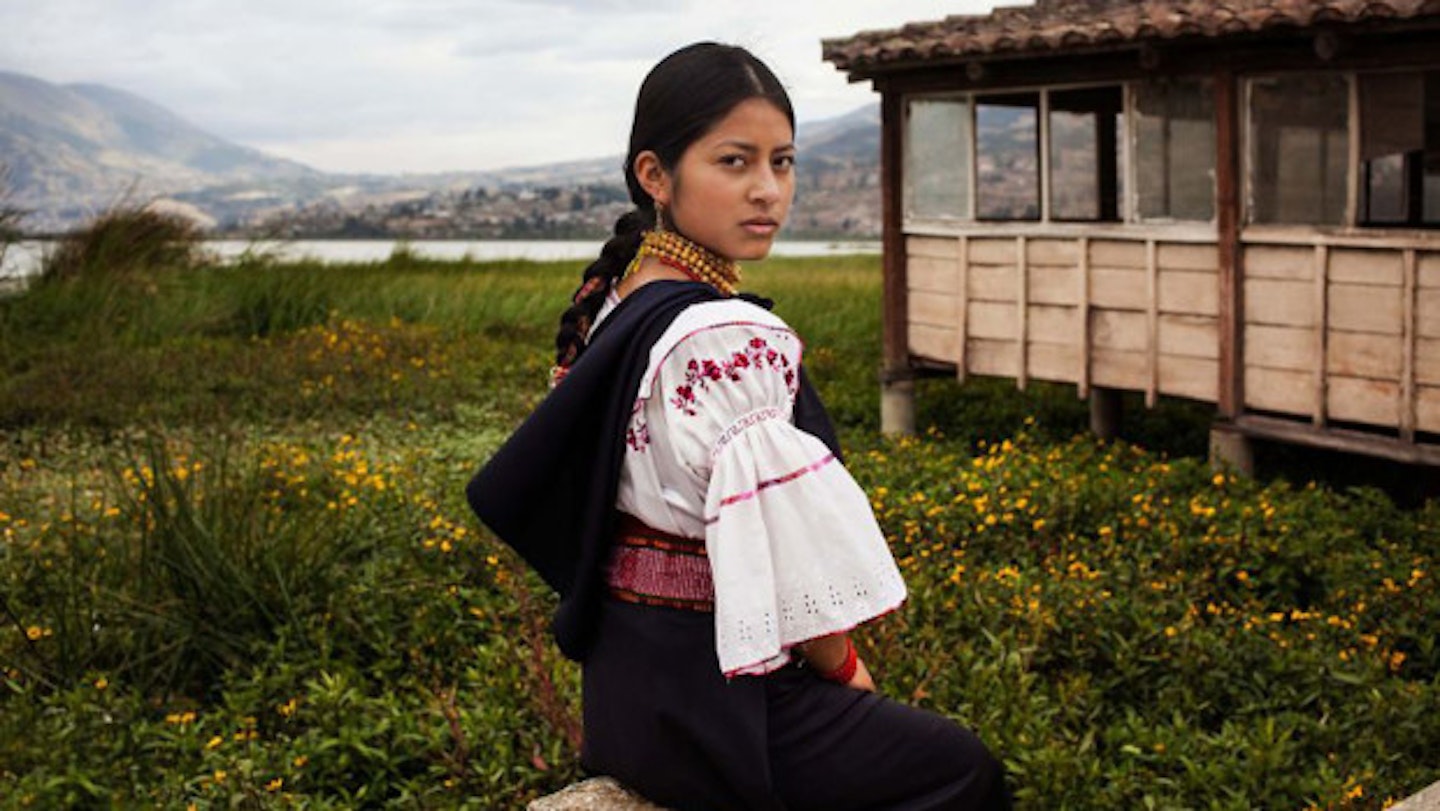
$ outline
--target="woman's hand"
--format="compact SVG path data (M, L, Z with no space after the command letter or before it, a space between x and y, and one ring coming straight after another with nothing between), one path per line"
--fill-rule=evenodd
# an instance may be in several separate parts
M851 644L844 632L814 639L800 644L798 648L811 667L820 675L832 672L841 666L847 658ZM875 693L876 688L872 677L863 661L856 658L855 672L844 686Z
M876 692L876 686L870 673L863 660L858 660L855 675L846 685L848 687L869 692Z

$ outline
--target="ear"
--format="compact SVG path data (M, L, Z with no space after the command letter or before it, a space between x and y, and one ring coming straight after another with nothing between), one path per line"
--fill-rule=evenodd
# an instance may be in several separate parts
M669 206L672 190L671 174L665 170L658 156L654 151L646 150L636 156L633 167L636 178L642 187L651 198L663 206Z

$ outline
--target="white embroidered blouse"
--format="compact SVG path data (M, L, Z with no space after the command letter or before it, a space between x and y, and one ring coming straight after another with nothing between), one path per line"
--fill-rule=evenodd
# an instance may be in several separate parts
M897 608L906 596L905 587L865 494L825 444L792 424L803 344L793 330L767 310L736 298L689 306L652 348L629 423L617 507L658 530L705 541L715 592L716 645L720 668L727 676L764 674L785 665L794 644L851 628ZM597 322L619 302L612 293Z

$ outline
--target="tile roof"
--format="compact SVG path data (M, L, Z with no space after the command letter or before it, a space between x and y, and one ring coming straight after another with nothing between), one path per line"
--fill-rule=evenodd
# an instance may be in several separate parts
M891 30L865 31L846 38L828 39L822 42L823 58L844 72L869 74L937 59L1026 56L1131 46L1147 41L1187 38L1217 38L1321 25L1343 26L1431 17L1440 22L1440 0L1038 0L1035 6L1001 6L988 15L955 15L935 22L913 23Z

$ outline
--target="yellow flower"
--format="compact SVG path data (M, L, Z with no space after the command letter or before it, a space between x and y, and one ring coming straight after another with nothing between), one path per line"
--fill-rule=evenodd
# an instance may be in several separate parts
M213 736L207 743L205 748L208 750L213 750L219 748L223 743L223 738L219 736Z
M93 683L95 689L103 691L108 688L108 680L102 676Z
M213 774L213 779L216 784L223 784L226 780L229 774L224 770L215 770Z
M302 768L308 764L308 756L304 755L300 755L293 759L292 764L295 768Z
M26 635L29 640L36 641L40 639L44 636L48 635L48 630L37 626L29 626L26 630Z
M277 777L266 784L266 790L273 793L281 789L284 783L283 778Z

